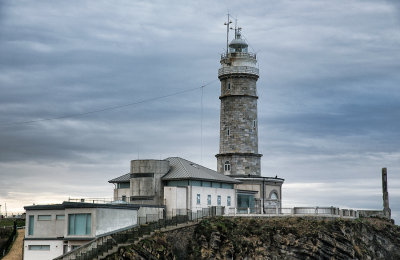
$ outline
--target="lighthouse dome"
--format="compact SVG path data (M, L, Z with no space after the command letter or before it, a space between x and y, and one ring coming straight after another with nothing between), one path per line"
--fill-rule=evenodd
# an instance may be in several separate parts
M248 45L245 40L241 38L241 34L240 33L236 33L235 38L231 41L229 45L230 51L231 53L236 52L247 52L248 50Z

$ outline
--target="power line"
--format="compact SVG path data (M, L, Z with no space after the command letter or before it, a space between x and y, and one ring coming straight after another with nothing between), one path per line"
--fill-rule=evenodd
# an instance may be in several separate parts
M33 120L25 121L10 123L0 124L0 127L4 127L16 125L31 124L39 122L57 120L69 118L79 117L102 112L119 109L120 108L136 105L153 101L181 94L194 91L200 89L202 89L207 86L217 81L218 80L214 80L212 81L207 83L199 87L197 87L180 91L165 95L152 98L145 99L130 103L115 106L107 107L96 110L80 113L65 115L64 115L57 117L48 118Z

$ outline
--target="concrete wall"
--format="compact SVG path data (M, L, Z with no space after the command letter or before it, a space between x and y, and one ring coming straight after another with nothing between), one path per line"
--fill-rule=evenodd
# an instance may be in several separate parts
M35 211L29 211L26 218L27 223L25 231L25 237L45 238L52 237L60 237L64 236L64 229L65 221L67 221L67 216L65 216L65 220L56 220L56 215L63 215L65 214L64 210L37 210ZM34 230L33 235L28 235L29 227L30 223L29 222L29 216L34 215ZM38 215L51 215L51 220L38 220Z
M137 224L137 219L138 211L136 210L120 209L100 208L96 208L96 220L95 227L96 225L95 234L96 236L115 230L129 226Z
M127 199L129 199L131 195L131 189L129 188L121 188L119 189L114 189L114 200L121 200L122 196L126 196Z
M131 160L131 177L130 181L131 189L131 202L140 204L163 205L163 198L164 198L162 186L161 177L167 173L170 168L169 161L165 160Z
M357 210L357 211L359 215L359 217L380 217L384 218L385 216L383 211L381 210Z
M139 211L138 212L138 217L146 217L146 215L158 215L161 219L163 216L164 208L160 208L146 207L140 207Z
M54 258L63 254L63 241L61 240L25 240L24 243L24 259L27 260L49 260L54 259ZM47 245L51 246L49 251L39 250L29 250L29 245Z
M165 204L167 212L168 217L169 216L173 215L174 212L176 212L176 209L187 209L187 188L185 187L173 187L165 186L164 189Z

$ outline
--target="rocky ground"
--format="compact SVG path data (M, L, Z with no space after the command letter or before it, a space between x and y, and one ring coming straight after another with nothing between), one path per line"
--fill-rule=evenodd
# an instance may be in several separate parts
M272 218L219 218L202 220L198 225L162 233L160 232L129 247L121 248L119 253L109 257L108 259L225 259L386 259L400 259L400 227L385 220L372 218L352 220L324 218L302 217Z

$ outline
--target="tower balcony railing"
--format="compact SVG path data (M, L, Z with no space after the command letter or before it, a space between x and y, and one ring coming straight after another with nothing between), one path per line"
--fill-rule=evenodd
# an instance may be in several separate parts
M259 69L254 67L246 66L230 66L228 67L223 67L218 70L218 77L229 74L250 74L254 75L259 76Z
M221 54L221 60L229 58L249 58L256 59L256 55L255 53L243 52L228 52L230 53L225 53Z

